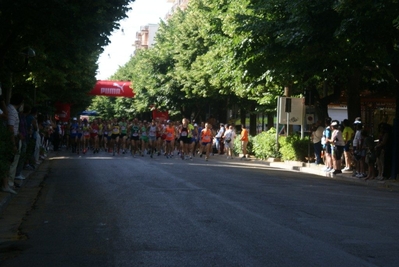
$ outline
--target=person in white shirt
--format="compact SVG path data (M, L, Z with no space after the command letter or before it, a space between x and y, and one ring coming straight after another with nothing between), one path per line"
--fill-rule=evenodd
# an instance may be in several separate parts
M225 131L225 128L223 122L222 124L221 122L220 127L215 137L216 143L216 149L218 150L218 154L221 155L223 152L221 148L221 145L222 137Z
M332 151L333 169L331 172L334 174L342 173L341 168L341 157L342 157L345 144L342 134L342 133L339 127L339 123L337 120L333 120L331 124L331 126L333 130L331 138L326 141L330 143L332 147Z
M13 150L12 152L14 156L11 164L10 169L8 180L8 185L10 189L14 189L16 185L14 182L16 174L16 170L20 156L21 144L19 133L19 123L20 123L18 114L18 110L23 107L24 97L19 94L13 94L10 99L10 103L7 107L8 115L8 127L11 133L12 133L11 138L11 143L13 146ZM7 192L14 193L9 191ZM7 188L2 189L8 189Z
M235 136L235 132L233 130L233 126L230 125L222 137L224 139L226 152L227 156L227 159L232 159L233 157L233 153L232 155L234 140Z
M8 121L8 110L3 97L0 91L0 125L1 129L0 130L6 132L7 128L6 125ZM8 184L8 173L6 172L7 173L3 173L4 177L0 177L1 179L1 191L16 194L17 192L11 188ZM7 136L2 135L3 138L0 141L0 145L2 145L3 146L6 142L9 143L9 137ZM4 160L3 156L7 156L3 154L1 155L2 159L1 160L3 165L4 163L7 165L10 163L9 158L5 159ZM13 159L12 157L11 160Z

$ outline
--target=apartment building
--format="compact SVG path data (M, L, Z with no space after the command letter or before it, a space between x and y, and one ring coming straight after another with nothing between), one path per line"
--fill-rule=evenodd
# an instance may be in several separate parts
M168 18L173 15L174 12L178 9L185 10L187 8L189 1L190 0L165 0L168 2L173 4L173 5L170 11L166 16L166 18Z
M159 26L158 24L149 24L141 27L139 32L136 33L136 39L134 45L134 46L136 48L135 52L141 49L147 49L153 46L155 42L155 36ZM174 12L178 9L184 10L188 7L189 0L165 0L168 2L173 4L171 9L166 15L166 19L173 15Z
M157 24L149 24L141 27L139 32L136 33L136 39L134 45L136 49L136 51L142 49L147 49L153 46L155 42L155 37L157 30L158 32L159 25Z
M187 8L189 0L167 0L167 2L172 3L173 3L173 6L177 8L178 7L183 10Z

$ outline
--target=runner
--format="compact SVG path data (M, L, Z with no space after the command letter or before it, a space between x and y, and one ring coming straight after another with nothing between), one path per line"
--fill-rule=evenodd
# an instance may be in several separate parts
M78 153L77 145L78 143L78 133L79 125L77 121L77 118L73 118L73 120L70 126L70 145L72 149L72 153Z
M151 124L148 129L149 148L150 152L150 156L152 159L153 155L153 154L156 148L157 132L157 126L154 120L152 120Z
M189 152L189 148L190 142L191 137L189 137L189 131L190 131L189 127L188 120L184 118L182 121L182 124L180 128L179 129L180 139L181 155L181 159L188 159Z
M120 122L119 121L120 131L120 142L122 145L122 154L126 154L125 153L127 142L127 127L128 125L126 121L126 118L122 118Z
M192 159L192 157L194 153L193 150L194 152L195 137L194 137L197 133L195 127L190 122L190 120L186 119L186 121L188 125L188 138L187 151L189 159Z
M87 151L89 146L90 138L91 127L86 118L85 120L84 118L82 127L83 133L83 153L84 155Z
M198 126L199 125L195 123L194 125L193 138L193 144L192 153L194 157L199 148L200 140L200 135L202 128Z
M99 118L98 121L98 127L99 125L98 134L98 145L99 149L98 150L102 150L103 148L103 141L104 129L104 125L102 119ZM98 154L99 151L97 151Z
M139 135L140 131L140 127L137 119L136 117L133 121L132 125L130 127L130 131L131 149L131 153L134 158L135 156L139 148L140 142L140 137Z
M141 148L141 156L143 157L147 150L149 140L148 137L148 131L147 122L145 121L141 124L140 128L140 132Z
M110 125L108 120L105 120L103 124L103 141L102 146L104 147L104 151L107 152L108 150L108 143L110 140L111 136L110 129Z
M90 134L93 144L92 142L93 149L93 153L98 153L99 151L99 137L98 135L100 127L99 126L97 122L97 119L94 119L92 124L91 126L91 130Z
M205 123L205 127L201 132L201 144L199 152L201 158L204 150L205 148L206 157L205 155L205 160L208 161L211 148L211 147L213 136L211 129L211 125L209 123Z
M83 148L82 146L83 132L82 123L79 119L77 130L77 137L76 139L77 147L76 151L78 155Z
M162 152L163 148L164 138L163 132L164 134L164 126L161 122L157 121L156 126L157 124L157 136L156 145L157 155L160 156Z
M169 121L167 126L165 129L165 140L166 146L165 148L166 154L165 154L167 158L171 158L174 156L173 154L175 139L175 129L173 123L170 121Z
M111 126L112 136L111 134L110 150L112 147L113 156L115 156L115 152L119 154L120 144L119 145L120 132L120 127L118 122L116 118L114 118L112 123Z

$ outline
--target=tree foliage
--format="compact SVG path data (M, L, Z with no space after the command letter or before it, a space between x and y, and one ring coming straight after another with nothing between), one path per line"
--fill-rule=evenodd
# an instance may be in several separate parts
M46 103L59 101L72 103L75 109L85 108L90 101L87 92L94 86L97 67L97 60L105 45L109 43L108 37L112 31L119 27L119 21L126 17L126 13L129 9L128 4L134 0L98 0L94 1L46 0L29 1L25 0L15 0L13 1L1 1L0 22L2 26L0 30L0 80L4 87L10 88L14 86L19 88L33 102L33 88L37 89L37 97L36 102ZM36 51L36 56L31 59L27 69L22 68L24 59L20 52L28 46ZM9 83L11 74L13 78L12 83Z

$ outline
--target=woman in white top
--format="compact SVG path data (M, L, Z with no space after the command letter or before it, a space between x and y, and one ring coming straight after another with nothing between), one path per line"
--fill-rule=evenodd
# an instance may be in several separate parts
M331 128L333 129L332 136L330 140L327 141L330 142L330 143L332 147L332 151L333 169L331 172L334 174L342 173L341 168L341 157L342 157L345 144L342 133L339 127L339 124L337 120L333 120L331 124Z
M223 135L222 138L224 139L226 152L227 156L227 159L232 159L233 157L232 153L233 149L234 139L236 136L235 137L235 133L233 130L233 126L230 125Z

